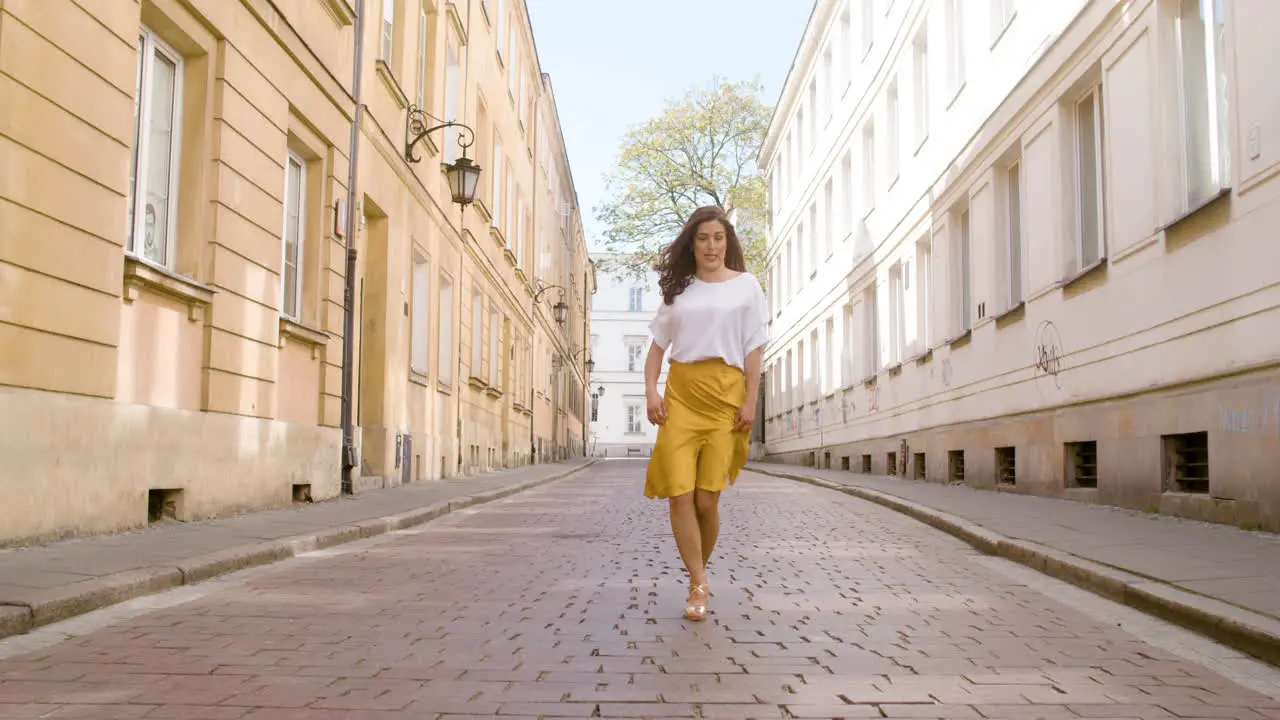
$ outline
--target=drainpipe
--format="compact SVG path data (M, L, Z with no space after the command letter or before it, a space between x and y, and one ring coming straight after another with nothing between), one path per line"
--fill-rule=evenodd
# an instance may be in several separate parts
M343 356L341 398L341 422L343 447L342 470L342 492L350 495L353 491L353 472L356 467L356 455L353 433L353 414L354 314L357 249L355 239L359 141L362 112L362 79L364 0L357 0L356 15L354 22L354 70L353 87L354 109L350 139L346 228L346 268L344 280Z

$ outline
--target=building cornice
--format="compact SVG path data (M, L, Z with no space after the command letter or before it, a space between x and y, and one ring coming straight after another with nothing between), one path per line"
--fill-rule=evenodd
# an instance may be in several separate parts
M769 123L759 156L762 160L773 157L782 130L794 110L805 81L811 73L816 63L816 59L831 24L830 20L844 0L816 0L812 10ZM761 162L761 168L767 170L770 163Z

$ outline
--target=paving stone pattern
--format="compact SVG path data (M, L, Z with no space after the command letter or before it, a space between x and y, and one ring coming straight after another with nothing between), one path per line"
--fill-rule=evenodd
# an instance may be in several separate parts
M665 505L642 498L643 463L612 462L476 510L461 512L356 552L295 560L257 572L246 582L0 663L0 718L336 720L451 717L802 718L1280 718L1280 704L1074 610L985 566L968 546L889 510L823 489L748 473L724 498L725 537L711 564L712 614L707 623L688 623L681 616L687 584L669 536Z

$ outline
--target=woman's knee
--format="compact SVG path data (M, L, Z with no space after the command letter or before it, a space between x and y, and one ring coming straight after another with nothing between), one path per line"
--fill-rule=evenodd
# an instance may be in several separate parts
M695 495L697 491L692 491L682 494L673 496L669 498L670 508L674 511L693 509L696 507Z
M694 501L696 509L699 514L709 514L714 513L718 510L719 492L707 491L699 488L694 491Z

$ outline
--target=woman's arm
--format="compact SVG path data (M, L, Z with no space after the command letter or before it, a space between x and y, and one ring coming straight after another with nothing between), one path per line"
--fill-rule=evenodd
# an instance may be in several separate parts
M645 381L648 419L655 425L662 425L667 417L667 409L664 398L659 393L657 388L665 352L656 342L651 342L646 360L644 373Z

